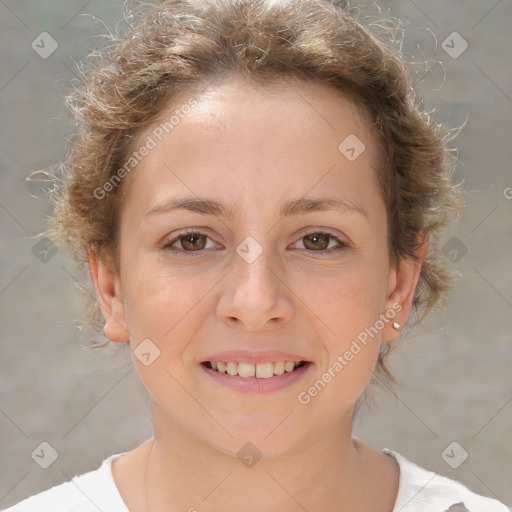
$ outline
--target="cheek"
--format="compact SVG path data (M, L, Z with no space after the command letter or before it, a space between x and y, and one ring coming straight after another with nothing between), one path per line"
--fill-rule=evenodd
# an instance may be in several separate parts
M133 273L126 290L129 297L127 316L131 347L134 352L134 359L139 377L154 398L158 399L163 390L167 393L171 388L174 394L178 392L174 378L183 383L186 376L186 366L183 360L183 355L189 341L194 335L193 329L197 329L200 323L195 317L197 314L196 307L201 297L200 283L179 277L179 273L160 268L140 265L137 273ZM150 365L142 358L138 357L138 353L150 353Z
M127 275L126 294L129 298L128 307L128 326L133 351L142 340L149 339L158 347L159 356L154 365L155 369L159 367L172 369L173 373L180 373L190 366L191 361L195 355L186 349L191 340L196 340L206 318L214 306L209 301L207 291L218 282L218 277L189 271L178 268L169 268L158 259L151 256L133 263L136 270ZM140 367L140 372L144 373L146 368Z
M322 341L324 352L321 371L326 371L333 363L341 358L342 372L339 366L332 370L338 377L337 382L344 382L343 386L353 387L356 394L363 389L375 365L380 346L380 331L382 327L380 319L385 303L387 278L385 257L378 262L361 256L347 259L347 264L335 271L330 270L328 274L311 276L298 287L297 296L308 297L304 311L314 311L313 319L318 333L323 333Z
M130 284L128 292L130 299L129 303L131 326L133 333L147 337L151 335L157 339L165 339L172 335L175 328L190 312L200 299L199 283L195 280L186 279L180 276L178 272L159 268L151 269L139 267L140 271Z
M329 327L323 339L324 356L318 369L321 380L327 384L322 399L318 402L338 404L332 407L338 411L354 403L369 383L377 361L381 342L380 329L375 327L382 311L382 301L374 283L372 274L367 267L365 273L352 273L345 275L329 287L329 293L323 296L323 304L318 304L321 320Z
M312 275L310 272L307 279L296 278L294 288L301 299L336 335L344 338L353 336L357 331L374 323L380 314L386 298L387 273L384 258L380 261L372 260L362 255L347 258L346 262L337 269L325 269Z

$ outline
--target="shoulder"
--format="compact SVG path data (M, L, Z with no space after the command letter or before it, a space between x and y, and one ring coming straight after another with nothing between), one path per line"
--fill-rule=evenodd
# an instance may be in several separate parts
M109 512L129 512L120 496L112 476L111 465L113 460L121 454L117 454L105 459L100 468L73 478L68 482L63 483L38 494L32 496L3 511L6 512L46 512L50 510L54 512L96 512L100 510L109 510Z
M383 452L395 458L400 466L400 477L398 494L394 511L411 512L511 512L511 509L494 499L475 494L461 483L422 468L399 454L384 448Z

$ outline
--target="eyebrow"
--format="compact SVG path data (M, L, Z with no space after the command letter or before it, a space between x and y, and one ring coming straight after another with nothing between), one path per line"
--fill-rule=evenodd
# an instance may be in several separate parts
M368 216L367 211L360 206L346 199L322 198L299 198L288 202L283 205L280 210L280 219L291 216L321 211L337 211L357 213L367 218ZM187 197L183 198L174 198L160 205L157 205L149 210L144 217L160 213L168 213L177 210L185 210L204 215L221 216L232 219L237 211L231 206L227 206L213 199L192 197Z

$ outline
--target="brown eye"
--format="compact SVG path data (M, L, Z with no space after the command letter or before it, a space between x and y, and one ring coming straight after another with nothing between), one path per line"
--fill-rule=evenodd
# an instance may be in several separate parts
M207 235L197 231L191 230L180 235L170 240L163 245L162 249L166 251L175 252L201 253L203 250L209 248L207 246L209 238Z
M326 249L329 245L329 239L334 238L328 234L318 233L313 233L315 234L310 234L303 237L305 247L309 249L315 250L319 250Z
M208 247L209 236L197 231L191 230L191 231L183 233L166 242L162 247L163 250L174 253L189 253L189 255L195 255L200 256L205 249L212 248L212 244ZM344 249L349 248L349 244L328 233L318 232L314 232L302 236L299 241L303 243L304 249L308 252L317 252L320 254L330 254Z
M300 240L307 252L318 252L321 254L329 254L348 248L349 244L342 241L336 237L328 233L318 232L314 232L302 236Z
M197 250L201 250L205 248L206 242L207 237L203 235L198 233L190 234L180 237L177 241L181 241L181 245L183 249L192 251Z

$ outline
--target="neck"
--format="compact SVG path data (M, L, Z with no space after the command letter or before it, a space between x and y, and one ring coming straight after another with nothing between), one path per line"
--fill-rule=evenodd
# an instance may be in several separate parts
M145 476L147 499L146 510L152 512L163 510L176 510L193 512L201 510L222 510L226 512L239 512L241 508L247 512L294 510L359 511L372 510L371 504L365 504L368 496L368 472L365 464L367 457L361 455L361 444L351 438L351 431L353 410L339 422L320 432L316 432L282 454L269 458L263 457L256 462L246 459L246 465L235 455L226 453L202 441L167 418L155 404L153 410L155 436L148 445Z

